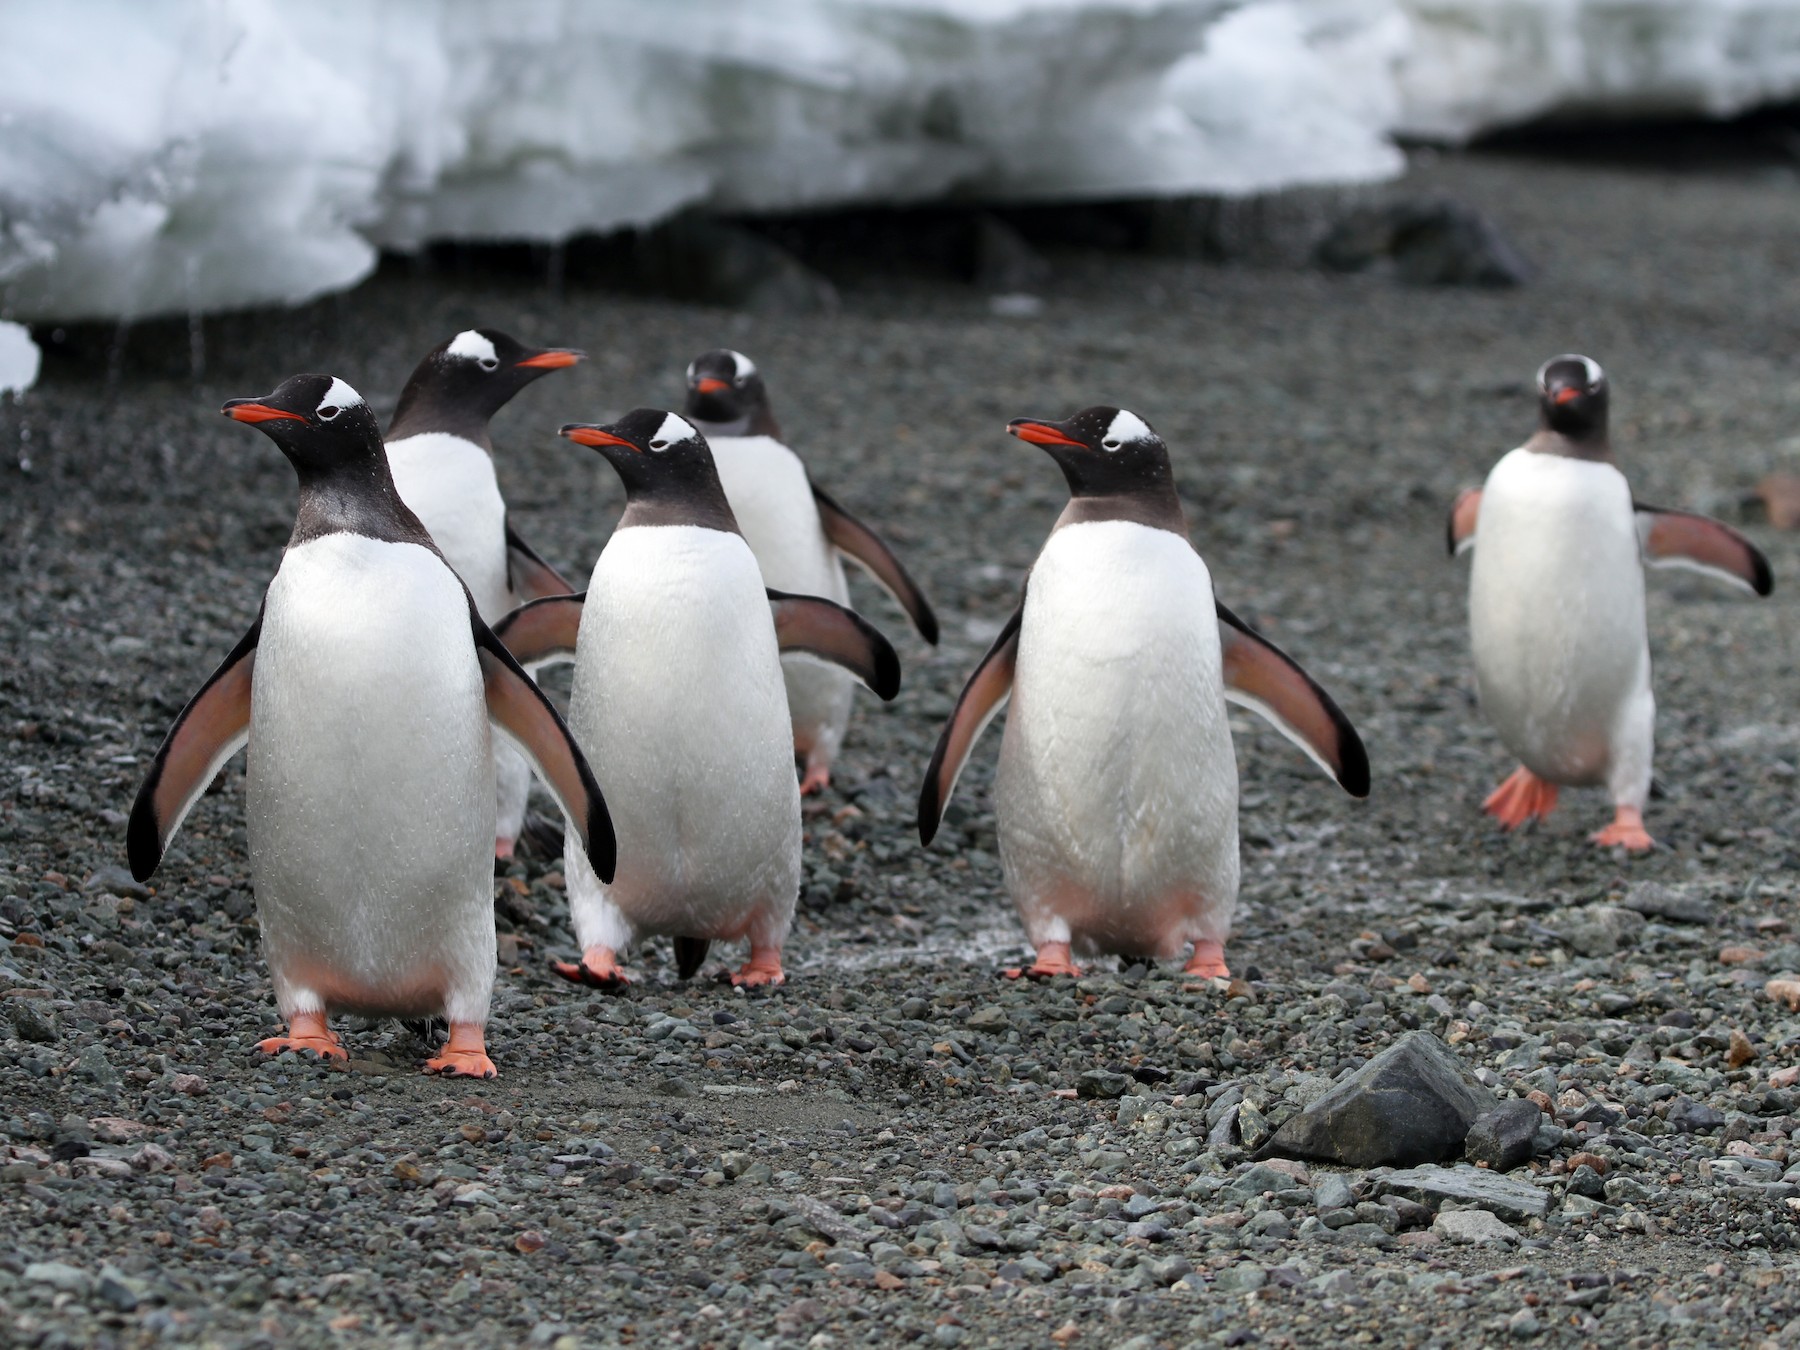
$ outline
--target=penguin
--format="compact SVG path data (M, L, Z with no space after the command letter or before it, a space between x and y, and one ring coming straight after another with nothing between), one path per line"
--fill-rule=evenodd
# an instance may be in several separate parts
M567 886L581 959L553 967L564 978L613 991L629 982L619 959L634 941L648 935L673 936L681 978L697 972L711 942L749 939L749 958L730 979L743 987L783 983L781 952L798 896L801 862L801 819L780 653L795 650L843 667L886 701L900 688L899 659L883 636L849 609L828 600L769 589L734 517L705 438L691 423L670 412L638 408L612 425L566 424L559 434L599 451L617 471L626 489L626 508L582 594L528 603L500 623L496 633L527 664L574 655L570 726L595 763L615 814L621 863L610 882L570 851Z
M1224 954L1239 887L1238 780L1226 705L1232 701L1262 713L1357 798L1368 795L1370 770L1362 742L1340 708L1300 667L1216 600L1208 567L1189 542L1165 443L1146 421L1131 411L1099 405L1063 421L1014 420L1009 433L1048 452L1065 474L1071 497L1027 577L1020 602L964 688L930 760L919 801L919 837L929 845L967 758L985 726L1010 699L994 791L1003 877L1036 954L1029 976L1080 975L1072 956L1105 952L1171 960L1193 945L1184 971L1202 977L1229 976Z
M1495 465L1482 488L1464 490L1452 505L1446 536L1451 555L1474 550L1469 593L1469 622L1478 696L1484 713L1520 765L1483 803L1506 831L1551 814L1562 786L1603 786L1614 800L1614 820L1589 838L1594 844L1640 852L1655 847L1642 819L1651 786L1654 712L1643 566L1693 568L1757 596L1768 596L1774 583L1767 559L1743 536L1715 519L1637 503L1616 461L1608 432L1609 382L1599 363L1582 354L1551 357L1537 372L1539 429Z
M762 375L749 357L729 349L714 349L696 358L687 368L686 419L706 437L732 510L769 586L788 592L817 595L847 606L850 596L842 559L859 562L905 612L922 638L934 647L938 639L938 621L925 595L881 537L813 483L802 459L782 441ZM801 794L812 795L825 789L851 714L853 678L838 668L803 659L784 662L795 754L804 764Z
M287 1033L260 1041L264 1053L293 1049L344 1060L348 1054L326 1019L336 1011L410 1018L441 1015L449 1022L449 1043L424 1069L454 1075L494 1077L483 1037L496 965L489 841L494 818L491 726L531 760L567 814L573 850L601 877L613 874L615 845L606 805L587 762L552 705L483 622L471 595L394 486L374 414L341 378L309 373L292 377L268 396L227 401L223 414L268 434L295 468L301 488L296 523L253 625L181 713L157 752L127 820L127 852L133 876L147 881L191 807L232 753L248 745L246 834L264 952Z
M437 545L469 589L485 622L492 624L525 600L571 592L574 588L521 538L509 521L495 473L488 422L519 391L548 372L577 365L584 353L571 348L530 348L492 328L465 330L438 346L419 363L406 384L386 436L389 466L402 498L426 526ZM510 858L525 823L530 774L522 757L508 746L496 745L497 820L494 857Z

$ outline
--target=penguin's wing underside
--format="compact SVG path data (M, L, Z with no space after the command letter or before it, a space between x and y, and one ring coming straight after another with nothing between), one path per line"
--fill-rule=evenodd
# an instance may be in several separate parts
M1769 594L1774 583L1767 558L1745 537L1727 525L1706 516L1634 503L1637 530L1645 563L1654 567L1670 567L1694 570L1761 597Z
M1446 532L1447 549L1451 556L1457 556L1474 547L1480 505L1482 493L1481 489L1464 489L1455 498L1448 517Z
M1024 603L1024 597L968 680L934 750L920 794L918 820L921 843L930 844L965 764L983 731L1009 700L1014 682Z
M510 612L492 630L518 663L529 669L573 661L585 599L585 592L558 595L531 601Z
M1253 631L1221 603L1215 601L1222 646L1225 699L1259 713L1331 775L1351 795L1361 798L1369 794L1370 776L1366 751L1351 723L1331 697L1292 659Z
M508 579L513 594L521 603L543 598L570 594L575 590L558 572L530 547L507 520L505 527Z
M483 675L488 716L495 729L522 753L554 796L578 835L598 878L610 884L615 874L616 844L613 826L600 788L582 752L558 712L497 635L470 608L476 651Z
M906 613L920 635L930 644L936 645L939 635L938 623L927 599L886 543L871 529L855 518L814 483L811 487L827 539L835 549L862 566Z
M898 656L883 635L850 609L819 597L795 595L768 589L779 648L782 652L800 652L843 667L885 702L893 699L899 690L901 676Z
M200 795L206 790L226 761L246 744L249 733L253 669L263 615L260 609L256 621L180 713L154 757L130 813L127 830L127 854L132 875L142 883L154 873L169 842Z

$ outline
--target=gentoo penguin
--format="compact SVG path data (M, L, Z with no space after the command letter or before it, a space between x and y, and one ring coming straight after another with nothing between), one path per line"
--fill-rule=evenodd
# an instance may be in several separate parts
M547 372L575 365L584 354L569 348L530 349L496 329L470 329L442 343L419 363L404 389L385 440L393 479L405 503L424 523L441 552L469 588L483 620L491 625L526 600L571 592L573 588L523 540L509 522L494 470L488 422L515 394ZM497 820L494 857L510 857L524 824L530 776L523 758L508 746L496 745Z
M1262 713L1358 798L1368 794L1368 760L1357 734L1334 701L1293 662L1216 601L1208 568L1189 542L1164 442L1140 416L1113 407L1092 407L1063 422L1015 419L1010 434L1046 449L1065 473L1072 496L1028 576L1020 604L964 688L930 763L919 804L920 835L929 844L974 741L1010 696L995 791L1002 873L1037 956L1030 975L1080 974L1070 955L1109 952L1169 959L1194 944L1185 971L1206 977L1230 974L1223 959L1239 885L1238 781L1226 704L1233 701Z
M748 356L718 348L700 355L687 368L686 419L705 435L731 508L769 586L788 592L821 596L847 606L849 595L842 557L860 563L903 609L926 642L936 645L939 627L928 600L884 541L812 482L804 462L781 439L763 377ZM800 791L808 795L825 789L848 722L852 701L852 678L841 669L804 659L783 662L796 755L806 764Z
M231 400L222 411L268 435L291 461L301 483L297 522L255 622L179 716L153 761L129 817L127 847L133 875L147 880L191 806L232 753L248 743L247 834L263 947L288 1033L259 1043L265 1053L294 1049L347 1058L326 1017L333 1011L449 1020L449 1042L426 1071L492 1077L483 1034L496 965L489 838L494 817L490 724L528 756L558 798L586 860L602 876L613 871L614 841L605 803L583 756L554 709L480 617L468 592L394 488L375 418L360 396L339 378L297 375L264 398Z
M1552 812L1561 786L1605 786L1615 803L1615 820L1592 836L1593 843L1641 852L1655 846L1641 819L1652 781L1653 709L1642 565L1686 567L1702 571L1760 596L1769 594L1773 580L1765 557L1735 530L1705 517L1636 503L1615 461L1608 433L1609 382L1598 364L1584 355L1566 354L1547 361L1536 375L1541 423L1532 438L1500 459L1481 489L1464 490L1452 506L1447 537L1452 555L1475 547L1470 586L1470 623L1476 679L1482 708L1520 765L1487 799L1483 808L1509 830Z
M683 979L699 968L710 941L749 939L749 958L732 980L745 986L782 982L781 951L797 898L801 863L800 800L793 769L780 651L797 649L843 665L886 701L898 691L899 660L881 635L850 611L829 601L768 590L721 487L706 441L692 425L673 413L640 408L611 425L568 424L560 434L602 453L623 479L628 504L582 595L533 601L502 621L496 633L527 664L573 652L575 670L569 721L608 793L619 838L620 870L609 882L569 851L568 888L582 959L555 967L565 978L610 989L626 983L619 957L640 935L672 935Z

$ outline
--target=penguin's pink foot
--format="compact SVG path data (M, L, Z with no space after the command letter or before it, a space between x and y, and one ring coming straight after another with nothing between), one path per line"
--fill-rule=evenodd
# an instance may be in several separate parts
M422 1067L425 1073L488 1079L497 1077L497 1069L485 1051L484 1030L481 1025L469 1023L451 1023L448 1040L442 1051L436 1056L426 1061Z
M1521 765L1485 800L1483 809L1508 830L1515 829L1534 818L1545 819L1554 810L1558 797L1558 786L1539 777Z
M1051 941L1038 946L1035 962L1029 968L1012 968L1001 971L1006 978L1015 979L1026 977L1038 979L1062 976L1080 977L1083 973L1082 968L1072 962L1070 943Z
M785 974L782 967L779 948L761 947L752 941L749 958L730 978L732 985L739 987L779 986L785 983Z
M504 861L510 859L514 854L516 843L515 839L496 838L494 846L494 856L496 860Z
M1183 969L1184 974L1205 978L1230 978L1231 973L1223 957L1223 943L1215 940L1195 941L1193 953Z
M1655 847L1654 841L1644 828L1641 812L1637 807L1618 806L1616 810L1615 819L1610 825L1590 836L1592 842L1601 847L1621 847L1633 852L1649 851Z
M322 1059L348 1060L348 1055L337 1035L329 1029L323 1012L300 1012L290 1018L288 1035L268 1038L259 1042L256 1048L263 1053L272 1055L291 1050L314 1053Z
M597 988L607 992L618 992L630 983L612 948L602 946L587 948L579 962L553 962L551 967L554 973L571 982Z
M800 783L800 795L807 796L816 795L829 786L831 780L829 765L817 764L808 763Z

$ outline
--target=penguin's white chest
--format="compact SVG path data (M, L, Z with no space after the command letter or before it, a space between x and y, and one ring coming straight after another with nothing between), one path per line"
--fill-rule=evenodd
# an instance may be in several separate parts
M406 1014L441 1011L453 995L492 977L491 850L494 810L489 726L463 589L442 562L423 547L336 533L290 548L268 590L254 673L248 756L248 838L265 950L285 1007L294 991L309 991L328 1007Z
M484 620L493 624L514 606L507 575L504 505L491 456L475 443L449 433L431 432L404 438L386 445L391 472L402 499L425 526L451 566L468 587Z
M1565 784L1593 783L1604 778L1613 757L1615 733L1629 707L1649 697L1649 667L1643 574L1630 490L1622 474L1609 465L1520 449L1505 455L1487 479L1481 500L1470 586L1470 624L1475 669L1483 709L1511 750L1534 772Z
M1000 843L1008 884L1034 942L1071 939L1080 948L1172 955L1218 920L1227 925L1237 886L1237 776L1223 693L1220 643L1210 577L1203 561L1175 534L1124 521L1064 526L1052 535L1029 580L997 783Z
M618 870L607 895L638 932L726 938L740 936L751 909L774 902L791 906L799 884L800 812L778 648L762 576L744 539L732 533L686 525L619 529L601 554L588 589L577 649L569 721L605 793L618 839Z

